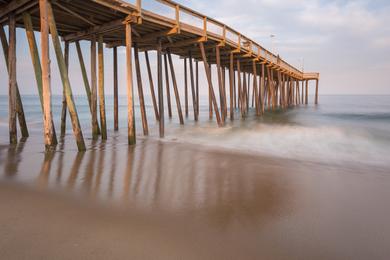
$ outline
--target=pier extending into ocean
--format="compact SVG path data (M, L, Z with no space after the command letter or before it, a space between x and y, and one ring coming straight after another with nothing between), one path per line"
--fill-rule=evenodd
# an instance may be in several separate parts
M51 108L51 68L56 62L51 63L49 48L53 47L63 86L63 96L60 135L64 136L67 113L72 121L72 127L79 152L86 149L69 78L69 45L75 43L91 114L92 139L107 139L107 130L105 104L104 56L103 47L112 48L114 60L113 72L114 78L114 129L118 131L118 48L126 47L126 64L128 115L128 142L131 146L136 143L134 108L134 99L139 98L142 122L143 135L149 135L147 116L145 108L144 91L150 91L154 110L154 117L159 123L159 135L164 138L164 108L168 109L168 116L173 117L175 108L181 124L184 124L184 117L189 117L189 108L192 103L194 121L199 120L199 86L207 86L209 95L209 119L215 118L218 127L223 127L227 120L234 120L234 111L238 109L242 118L247 116L250 107L254 107L259 118L267 110L279 108L285 109L300 104L308 104L309 80L316 82L314 103L318 105L318 93L319 73L304 73L242 34L220 22L172 1L165 0L135 1L131 3L118 0L0 0L0 37L9 76L9 135L11 144L17 143L17 120L23 138L29 136L21 98L17 81L16 60L16 27L24 28L28 39L32 62L43 114L45 144L47 149L53 148L57 143L57 136ZM177 82L174 64L171 59L174 54L182 58L185 75L184 82ZM79 41L89 41L91 45L91 68L86 68ZM145 56L149 86L144 89L139 58L141 51ZM157 51L157 82L154 82L149 57L149 51ZM211 67L215 63L217 70L217 86L213 86ZM161 7L162 12L153 12L144 5L152 3ZM205 71L207 82L199 83L199 70L202 66ZM40 55L36 41L34 31L40 31ZM138 97L133 96L133 89L136 85L138 89ZM184 97L180 96L179 88L184 88ZM8 26L8 38L3 26ZM50 47L49 36L53 41ZM163 105L166 98L168 105ZM171 104L171 94L174 98Z

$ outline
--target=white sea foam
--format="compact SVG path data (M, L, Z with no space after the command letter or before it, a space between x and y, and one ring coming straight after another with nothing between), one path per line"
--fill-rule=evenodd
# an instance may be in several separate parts
M173 139L183 142L188 142L210 146L249 152L294 159L338 163L363 163L372 164L380 166L390 166L388 156L390 153L390 147L382 143L365 132L356 131L340 127L327 127L329 126L318 127L295 125L284 125L255 123L249 127L234 127L218 128L205 126L203 127L192 127L173 131L168 135L168 139Z

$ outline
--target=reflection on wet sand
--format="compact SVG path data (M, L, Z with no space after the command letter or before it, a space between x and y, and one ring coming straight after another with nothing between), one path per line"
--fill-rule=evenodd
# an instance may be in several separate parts
M265 169L253 164L253 160L249 160L247 166L243 159L233 154L221 157L217 154L175 143L167 143L151 140L141 140L137 146L130 147L116 139L109 142L97 142L91 141L90 150L85 153L70 153L64 150L66 145L61 142L59 151L39 154L42 159L39 171L35 181L40 189L59 190L84 198L115 204L124 207L136 208L145 211L159 211L177 214L182 214L206 216L224 226L238 216L247 221L259 220L261 215L272 215L274 211L282 208L283 198L291 196L285 186L282 190ZM7 164L4 172L16 172L12 167L17 167L24 162L18 159L19 155L18 150L8 154ZM19 176L28 173L19 171ZM33 172L29 172L29 177L33 178Z
M1 159L1 155L0 160L4 162L4 171L6 177L11 178L18 172L18 166L21 161L22 160L21 155L25 146L26 139L22 138L18 144L6 146L3 150L7 150L7 153L4 160Z
M390 209L386 199L390 196L390 183L388 169L358 166L336 166L270 157L253 156L248 154L214 150L202 146L160 141L152 139L141 139L136 146L129 147L126 140L118 135L105 142L90 141L88 152L82 153L69 149L65 139L55 153L42 153L31 138L28 145L20 144L14 147L0 147L0 198L3 212L0 216L2 234L14 234L18 241L25 239L40 241L50 235L55 249L68 237L68 246L73 248L73 240L82 241L86 238L98 249L102 249L101 245L106 245L105 251L116 247L120 239L123 258L132 258L135 247L151 255L149 259L173 259L172 255L179 255L184 259L206 259L198 254L214 259L212 251L223 259L289 259L387 259L390 254L388 247L390 236L388 217ZM160 248L170 248L172 254L166 252L161 258ZM80 247L80 254L88 254L89 246ZM49 207L55 217L49 218L44 214ZM16 242L8 237L6 249ZM41 247L35 243L34 252L43 252ZM40 189L40 194L30 193L30 189ZM30 238L38 234L43 238L35 240ZM126 251L131 243L132 251ZM139 240L144 241L142 245L137 244ZM4 184L13 183L15 187ZM97 211L91 210L96 205ZM36 212L26 214L19 212Z

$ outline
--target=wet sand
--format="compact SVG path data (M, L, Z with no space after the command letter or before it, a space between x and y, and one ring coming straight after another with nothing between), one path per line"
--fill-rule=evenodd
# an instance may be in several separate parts
M125 135L112 135L107 143L90 143L89 151L83 154L76 153L73 145L63 144L55 154L45 154L41 152L41 142L33 138L12 148L6 146L0 147L0 259L390 259L390 202L390 169L359 165L335 165L322 163L297 161L207 148L201 146L141 138L136 147L127 147Z

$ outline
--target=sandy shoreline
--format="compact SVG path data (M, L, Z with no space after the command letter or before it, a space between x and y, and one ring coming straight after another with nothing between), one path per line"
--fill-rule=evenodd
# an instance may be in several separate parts
M97 143L95 149L81 155L68 151L49 156L37 151L33 139L22 148L2 149L0 176L0 255L5 259L121 259L125 258L142 259L364 259L385 259L389 257L390 227L388 220L390 206L387 200L390 195L390 177L385 169L370 167L330 165L243 154L229 151L208 149L200 146L144 139L131 149L120 140L103 144Z

